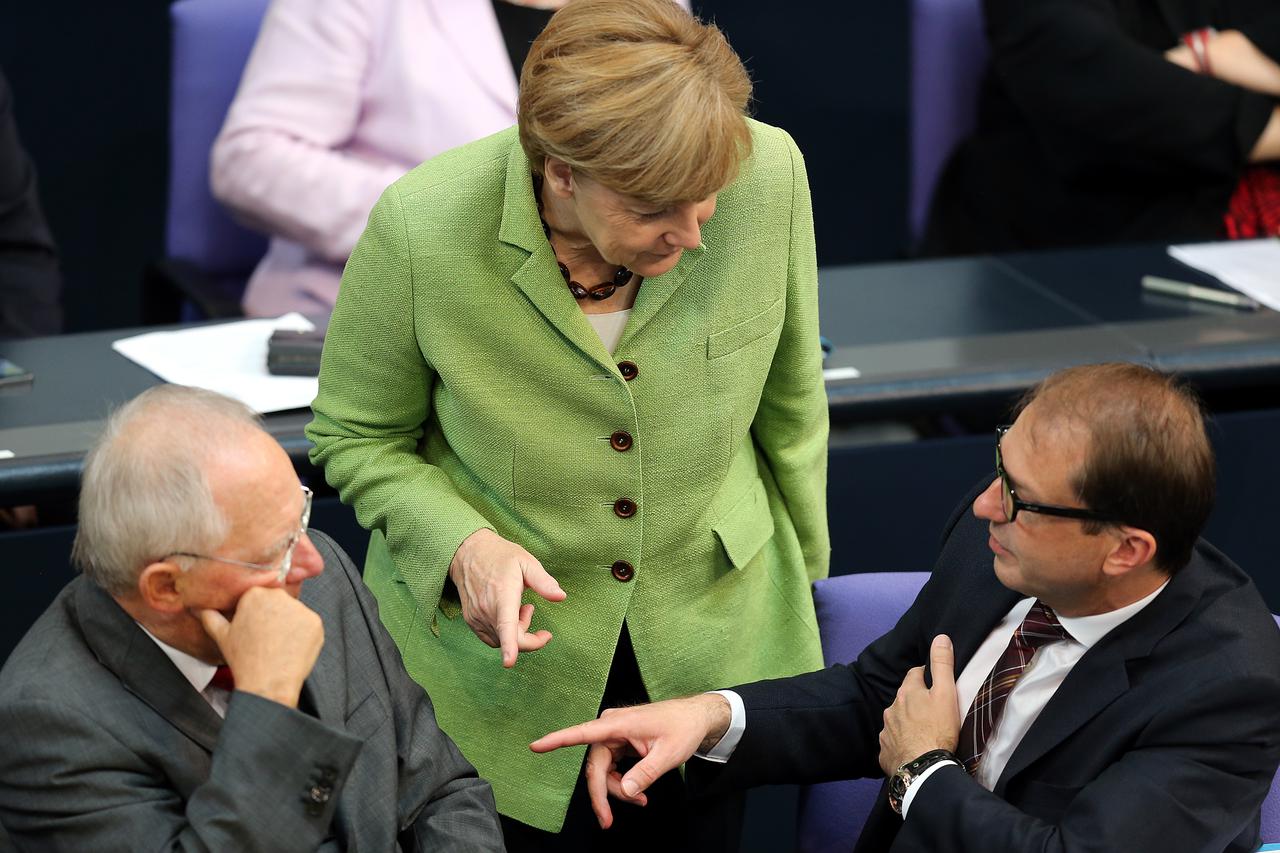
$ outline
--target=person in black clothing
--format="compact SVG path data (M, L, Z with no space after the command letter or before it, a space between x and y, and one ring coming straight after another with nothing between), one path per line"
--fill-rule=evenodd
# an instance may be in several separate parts
M61 279L54 242L39 203L35 171L30 159L21 144L13 116L11 88L0 71L0 338L56 334L61 330L62 316L59 300Z
M992 61L982 88L976 133L957 148L939 181L921 251L928 256L1119 242L1204 240L1225 237L1224 214L1251 165L1280 161L1280 11L1272 0L983 0ZM1203 63L1182 37L1203 31Z

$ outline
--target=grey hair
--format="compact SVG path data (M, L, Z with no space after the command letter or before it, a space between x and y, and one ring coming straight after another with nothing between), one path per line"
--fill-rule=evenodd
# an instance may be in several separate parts
M244 404L214 392L180 385L158 385L147 390L112 413L85 461L79 501L79 524L72 552L72 561L88 577L111 594L122 595L135 591L140 571L150 563L179 551L205 552L218 548L227 536L228 522L215 502L202 463L243 435L242 428L261 429L257 415Z

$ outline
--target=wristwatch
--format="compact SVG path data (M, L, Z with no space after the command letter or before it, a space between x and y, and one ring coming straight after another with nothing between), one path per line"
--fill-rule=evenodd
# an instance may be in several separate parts
M960 764L959 760L951 751L944 749L937 749L925 753L915 759L900 766L889 779L888 794L889 804L895 813L902 815L902 804L909 785L929 768L943 761L950 761Z

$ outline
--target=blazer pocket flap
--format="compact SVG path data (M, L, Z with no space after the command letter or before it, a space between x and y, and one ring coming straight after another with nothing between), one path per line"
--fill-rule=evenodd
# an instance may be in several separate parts
M731 563L737 569L742 569L750 562L774 533L774 521L768 505L768 500L762 481L757 477L751 487L712 528Z
M727 329L710 335L707 340L707 359L714 359L731 353L775 330L782 323L785 308L784 301L781 297L763 311Z

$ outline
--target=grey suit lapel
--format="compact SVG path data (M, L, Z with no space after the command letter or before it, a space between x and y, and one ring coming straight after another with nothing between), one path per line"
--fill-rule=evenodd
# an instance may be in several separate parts
M1153 647L1186 618L1200 597L1200 591L1190 576L1194 567L1190 567L1170 582L1163 592L1140 612L1115 629L1087 651L1071 670L1015 750L996 785L994 792L1002 796L1011 779L1055 748L1129 689L1129 662L1149 656Z
M78 578L75 598L76 614L86 642L103 665L120 678L122 684L165 719L209 752L213 752L222 724L221 718L183 676L159 647L107 593L85 578Z

